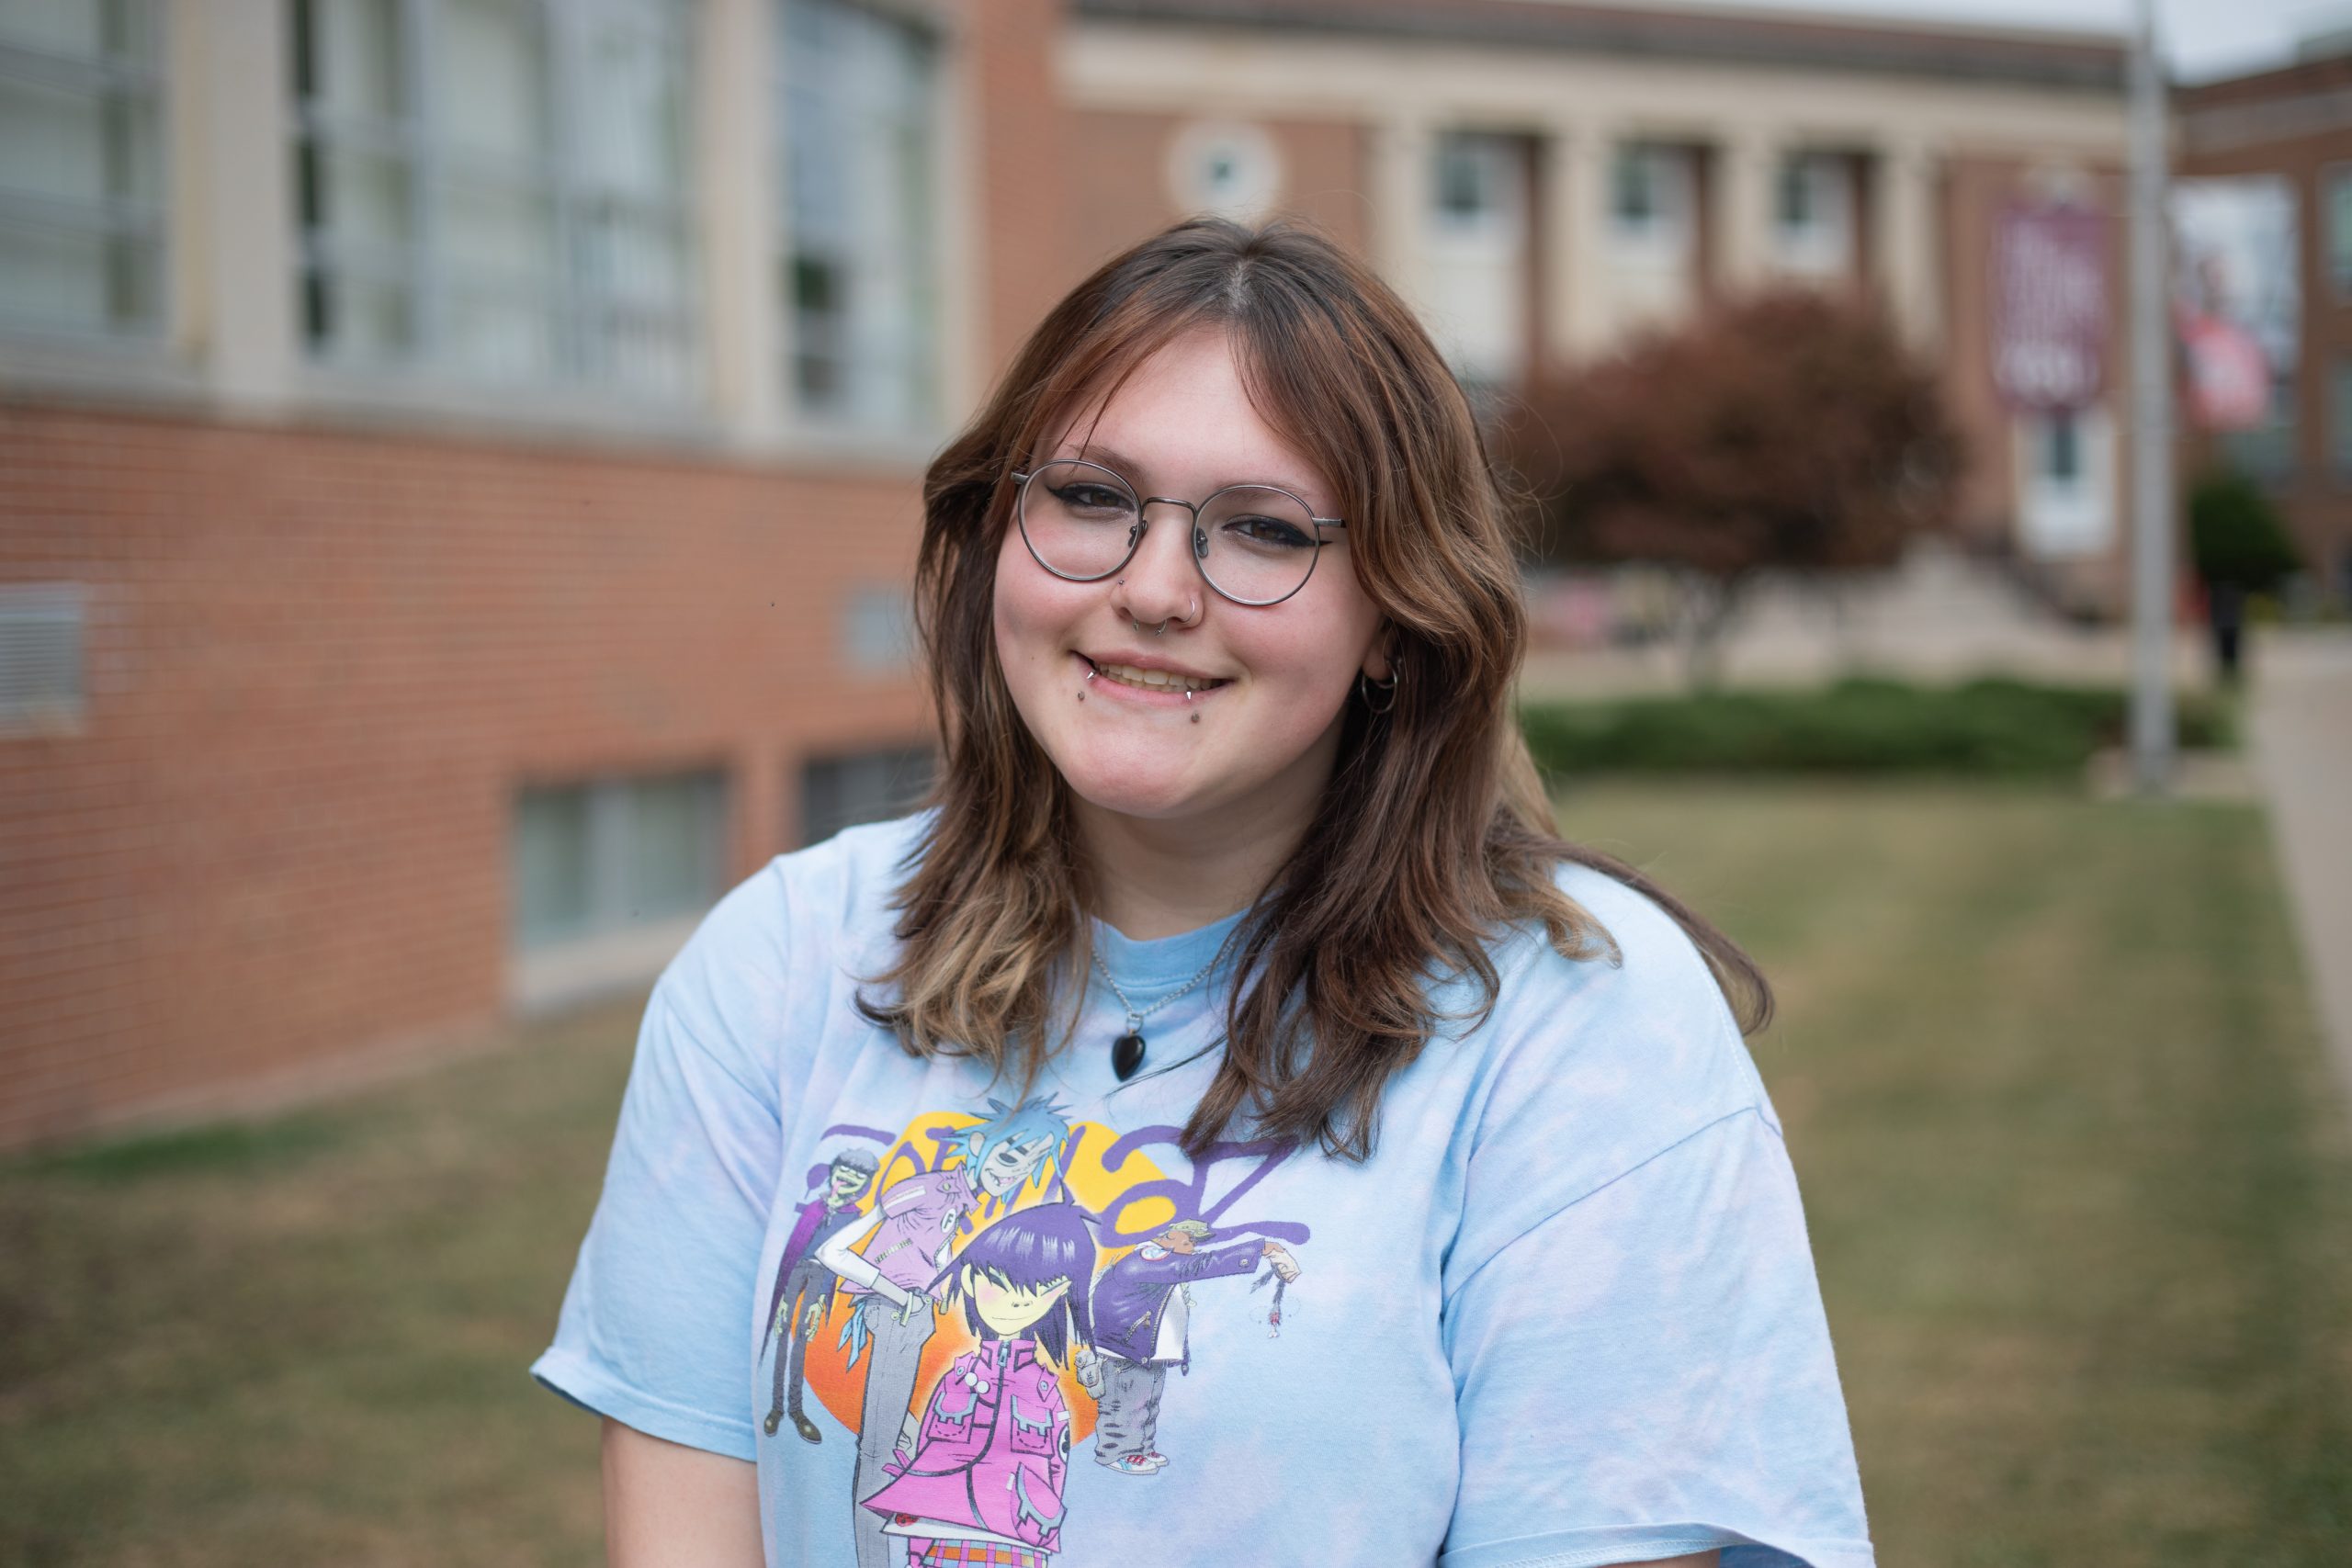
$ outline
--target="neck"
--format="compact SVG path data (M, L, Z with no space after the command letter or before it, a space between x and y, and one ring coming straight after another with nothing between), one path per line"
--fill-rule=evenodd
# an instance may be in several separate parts
M1081 800L1077 803L1080 834L1089 860L1094 915L1132 941L1149 941L1195 930L1248 907L1268 885L1305 836L1309 812L1258 814L1254 805L1221 811L1219 827L1208 829L1198 820L1146 819L1099 809Z

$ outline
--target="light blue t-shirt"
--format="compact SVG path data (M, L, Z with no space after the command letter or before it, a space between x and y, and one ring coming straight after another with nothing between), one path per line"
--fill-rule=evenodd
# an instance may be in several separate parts
M1483 1023L1458 1021L1387 1087L1374 1158L1362 1164L1253 1141L1243 1128L1194 1163L1175 1138L1215 1069L1237 917L1170 939L1136 942L1097 922L1097 951L1135 1007L1147 1010L1216 961L1206 979L1145 1019L1143 1067L1123 1084L1111 1065L1127 1011L1094 973L1073 1038L1026 1097L966 1060L914 1060L854 1005L891 949L889 899L922 819L908 818L775 859L718 905L659 981L647 1010L604 1190L537 1378L577 1402L651 1435L757 1462L767 1562L779 1568L988 1562L1082 1568L1227 1568L1236 1563L1388 1568L1586 1568L1722 1548L1724 1568L1871 1568L1851 1442L1796 1186L1777 1118L1718 987L1690 941L1652 902L1598 872L1563 867L1560 884L1613 935L1623 960L1566 961L1531 931L1497 942L1500 1000Z

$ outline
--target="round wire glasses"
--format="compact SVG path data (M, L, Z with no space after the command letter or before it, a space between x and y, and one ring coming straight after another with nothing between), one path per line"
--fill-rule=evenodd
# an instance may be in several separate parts
M1050 573L1071 581L1096 581L1119 570L1131 559L1149 525L1145 508L1159 503L1182 507L1190 513L1192 554L1207 586L1236 604L1261 607L1286 600L1305 586L1324 547L1332 543L1322 531L1345 527L1341 519L1317 517L1304 500L1279 487L1250 483L1227 487L1197 503L1165 496L1142 497L1117 472L1102 465L1081 459L1057 459L1011 476L1019 482L1015 517L1033 559Z

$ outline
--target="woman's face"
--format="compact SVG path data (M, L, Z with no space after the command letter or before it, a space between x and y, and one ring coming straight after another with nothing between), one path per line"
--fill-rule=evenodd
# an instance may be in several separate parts
M1148 505L1145 537L1125 568L1098 582L1069 582L1036 564L1016 527L1007 526L996 568L993 611L998 654L1016 707L1057 769L1083 802L1127 817L1168 820L1204 817L1251 827L1309 816L1334 764L1343 712L1360 671L1384 680L1388 665L1376 645L1382 617L1357 581L1345 530L1330 530L1305 587L1280 604L1250 607L1222 598L1206 585L1191 549L1191 527L1181 507ZM1226 333L1206 329L1176 340L1136 368L1088 430L1090 409L1070 410L1049 430L1046 457L1083 457L1115 469L1141 497L1170 496L1197 502L1230 484L1266 483L1294 491L1319 516L1339 515L1333 486L1260 418L1248 398ZM1193 693L1136 683L1143 671L1209 682Z

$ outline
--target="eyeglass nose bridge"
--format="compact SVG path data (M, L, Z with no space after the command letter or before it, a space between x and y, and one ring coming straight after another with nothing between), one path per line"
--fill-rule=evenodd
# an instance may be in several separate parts
M1136 523L1130 547L1130 559L1139 546L1149 523L1147 510L1154 504L1169 504L1186 509L1191 525L1193 553L1196 561L1204 561L1208 547L1208 539L1199 522L1200 509L1206 502L1193 502L1179 498L1164 496L1147 496L1137 502ZM1213 590L1216 586L1212 581L1209 585ZM1207 580L1204 569L1202 575Z

